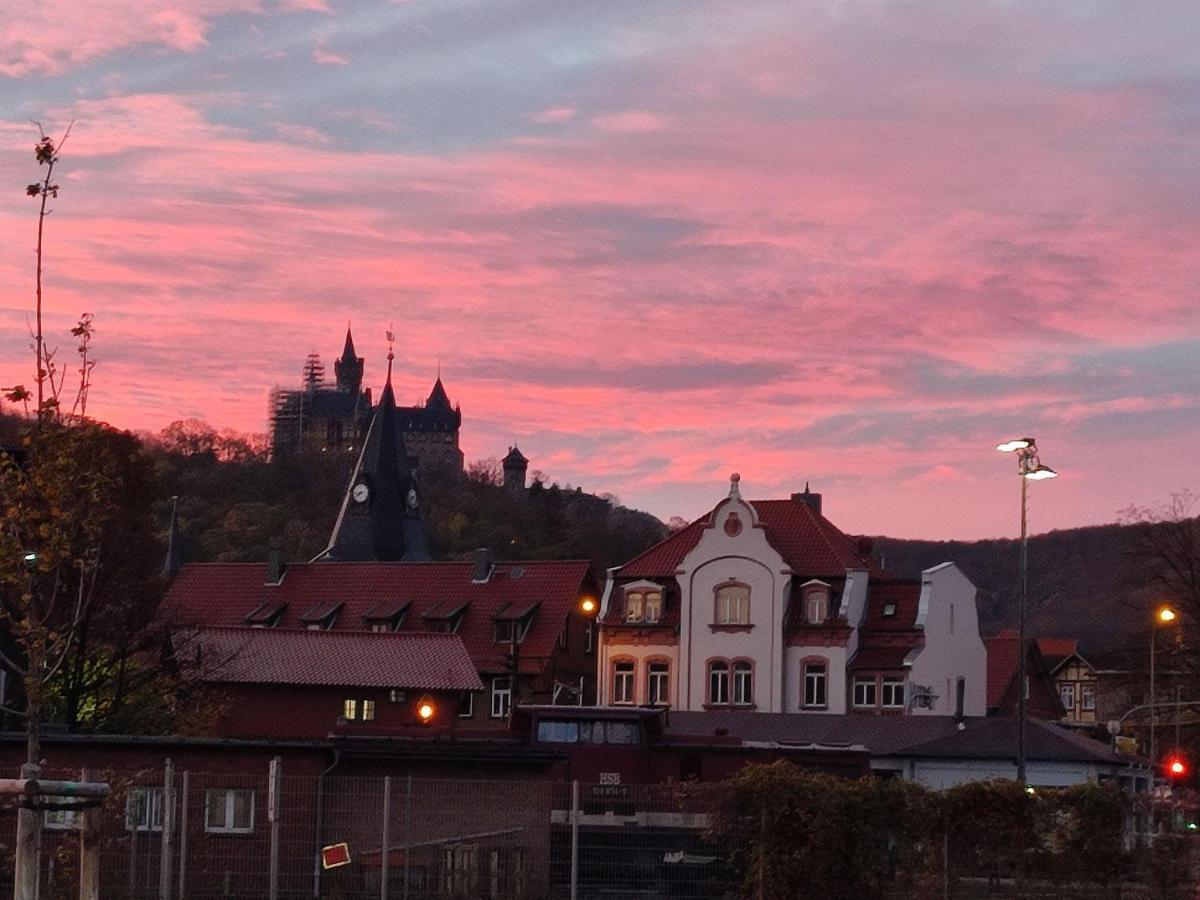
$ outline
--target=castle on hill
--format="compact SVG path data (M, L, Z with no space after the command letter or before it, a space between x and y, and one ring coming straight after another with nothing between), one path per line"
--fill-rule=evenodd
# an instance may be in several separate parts
M310 354L305 364L301 386L297 389L275 388L270 393L269 406L272 453L277 459L307 452L359 452L366 437L375 408L370 388L363 388L364 358L357 356L351 332L348 326L342 355L334 362L335 383L325 381L325 369L318 354ZM424 405L408 407L395 406L393 420L396 433L414 469L446 468L459 472L463 471L464 459L458 442L462 416L458 404L452 405L439 374Z

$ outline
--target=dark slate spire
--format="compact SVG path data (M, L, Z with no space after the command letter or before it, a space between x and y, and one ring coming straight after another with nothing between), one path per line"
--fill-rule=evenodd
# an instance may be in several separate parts
M452 407L450 401L439 374L426 402L426 408L438 408L451 411Z
M341 357L335 361L334 366L338 391L357 394L361 389L364 365L364 359L356 356L350 326L348 322L344 347Z
M410 469L398 427L395 398L391 380L392 353L389 349L387 380L344 499L328 548L316 558L343 561L404 561L429 559L420 516L417 484Z
M171 496L171 511L168 535L168 546L161 574L164 579L172 579L182 566L182 541L178 530L177 511L178 496Z

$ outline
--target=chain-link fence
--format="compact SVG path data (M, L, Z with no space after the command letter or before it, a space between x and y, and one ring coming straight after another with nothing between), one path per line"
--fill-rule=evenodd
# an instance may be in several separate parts
M113 789L100 814L101 897L146 900L300 900L307 897L347 900L615 900L771 896L779 848L757 854L731 844L733 833L722 819L722 785L635 785L540 781L289 774L278 760L254 773L188 771L171 767L133 771L92 771ZM944 897L1015 896L1014 874L971 855L987 841L961 828L918 850L930 864L912 868L900 860L880 888L880 897ZM42 899L53 900L78 896L79 813L47 811L42 836ZM1165 896L1148 875L1188 848L1160 842L1147 872L1132 870L1117 879L1128 897ZM1039 896L1097 896L1098 885L1079 885L1076 873ZM0 815L0 852L8 865L15 818L11 804ZM13 876L0 871L1 898ZM80 773L46 772L44 777L75 778ZM1049 887L1050 872L1029 873Z

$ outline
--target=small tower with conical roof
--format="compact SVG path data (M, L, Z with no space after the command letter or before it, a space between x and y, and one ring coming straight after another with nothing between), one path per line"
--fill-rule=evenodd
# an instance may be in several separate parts
M361 389L364 369L364 359L356 356L351 330L348 322L343 352L341 356L334 363L337 390L340 392L358 394Z
M524 491L526 483L526 474L529 461L521 452L515 444L509 448L508 454L502 459L503 473L503 483L505 488L511 492L518 494Z

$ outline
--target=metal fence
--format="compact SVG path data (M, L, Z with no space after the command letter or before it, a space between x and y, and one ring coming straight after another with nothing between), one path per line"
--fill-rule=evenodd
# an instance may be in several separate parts
M101 814L102 896L147 900L300 900L306 898L413 900L484 898L491 900L612 900L642 897L709 898L733 895L731 870L707 838L708 817L702 791L681 792L668 786L594 785L538 781L289 775L277 760L268 770L252 774L162 770L94 773L114 789ZM53 900L78 896L78 842L72 813L49 813L42 839L42 899ZM9 809L0 826L12 835L14 817Z

